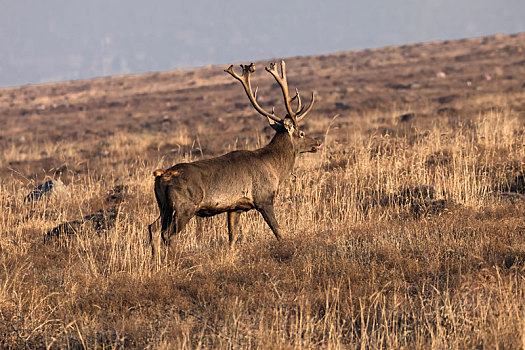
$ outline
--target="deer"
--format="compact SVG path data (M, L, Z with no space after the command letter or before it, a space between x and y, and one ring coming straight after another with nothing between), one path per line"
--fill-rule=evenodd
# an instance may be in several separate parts
M283 231L276 219L274 211L274 201L280 185L291 174L298 154L318 151L323 144L316 139L308 136L299 128L299 123L311 110L315 101L315 91L307 107L302 104L299 92L296 88L294 96L290 98L285 63L282 59L280 73L275 62L264 68L274 77L282 92L286 113L282 119L275 114L275 106L270 113L264 109L257 103L257 90L252 91L251 76L255 69L255 64L241 65L242 73L238 74L231 65L225 71L241 83L251 104L257 112L267 119L268 123L276 132L267 146L254 150L236 150L218 157L177 164L165 170L159 169L154 171L154 191L160 213L159 217L148 227L153 258L158 257L162 240L165 245L169 245L172 236L179 233L194 216L208 217L226 212L230 247L234 246L237 234L239 214L255 209L260 213L279 242L283 236ZM161 223L160 233L153 237L152 225L160 219Z

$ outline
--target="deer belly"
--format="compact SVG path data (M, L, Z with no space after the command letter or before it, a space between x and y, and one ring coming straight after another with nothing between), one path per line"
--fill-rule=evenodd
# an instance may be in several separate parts
M254 204L252 199L245 197L243 197L233 201L228 201L222 202L218 201L203 203L199 208L197 212L198 216L206 217L211 216L225 212L234 211L246 211L254 209Z

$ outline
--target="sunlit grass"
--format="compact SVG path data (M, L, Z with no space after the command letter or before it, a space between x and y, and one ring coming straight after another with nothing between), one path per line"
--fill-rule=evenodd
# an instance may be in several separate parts
M523 267L525 260L522 184L525 149L522 124L510 109L487 111L465 125L440 116L423 128L410 127L386 118L395 135L372 131L370 119L357 120L351 130L329 130L329 122L310 124L311 131L325 136L324 152L299 157L292 177L283 184L276 203L277 219L286 230L284 242L277 242L258 213L242 215L242 237L234 249L228 249L226 219L223 215L208 219L193 219L179 237L175 238L160 268L152 265L146 227L159 215L153 195L153 169L197 158L199 153L185 153L181 147L163 154L157 150L177 144L192 145L190 134L178 134L169 142L152 134L117 134L97 144L69 143L44 145L45 151L68 165L61 174L68 187L68 193L25 204L24 198L35 182L15 174L0 183L0 249L0 346L5 347L113 347L192 348L198 347L325 348L357 347L514 348L523 345L524 299ZM87 221L76 233L43 243L43 234L62 222L74 220L112 205L119 211L114 226L98 231ZM23 161L40 158L34 147L3 149L1 158L6 161ZM127 187L119 203L105 198L119 184Z

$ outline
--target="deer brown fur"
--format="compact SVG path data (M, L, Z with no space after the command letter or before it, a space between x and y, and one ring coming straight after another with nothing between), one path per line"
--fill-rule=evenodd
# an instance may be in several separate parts
M281 73L273 63L266 69L276 80L282 91L287 113L283 119L278 118L273 111L269 113L259 106L251 87L250 76L255 69L253 64L242 66L242 75L238 75L231 66L225 71L241 82L250 101L256 110L266 117L276 132L269 144L259 149L234 151L219 157L187 163L180 163L166 170L158 170L154 171L155 181L155 194L160 211L161 231L154 238L151 224L149 228L153 257L158 256L161 242L168 243L171 237L182 230L191 218L195 216L207 217L226 212L227 216L230 246L234 244L237 233L239 214L254 209L260 212L278 240L283 236L274 214L274 200L280 184L291 173L297 154L305 152L316 152L321 145L319 141L305 135L298 127L299 121L311 110L314 100L314 94L308 107L304 108L297 90L294 97L290 99L286 77L285 63L281 60ZM294 111L290 104L296 99L297 107Z

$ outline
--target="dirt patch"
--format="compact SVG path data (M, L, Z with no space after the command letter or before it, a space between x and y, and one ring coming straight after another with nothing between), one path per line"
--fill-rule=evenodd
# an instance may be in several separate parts
M386 207L402 207L406 208L406 212L411 215L417 217L428 215L439 214L453 206L453 203L445 197L445 193L440 194L442 198L438 198L438 195L434 187L425 185L411 186L401 188L391 193L367 193L362 200L362 208L365 212L372 208L377 206Z

